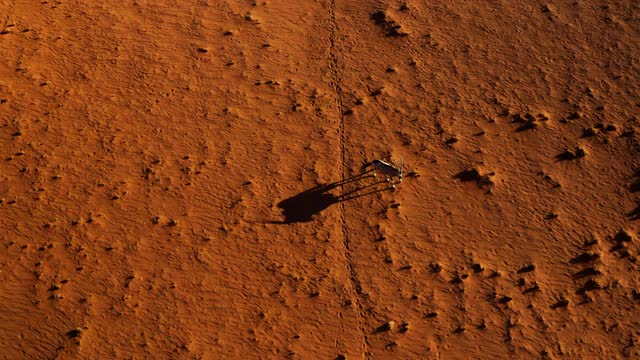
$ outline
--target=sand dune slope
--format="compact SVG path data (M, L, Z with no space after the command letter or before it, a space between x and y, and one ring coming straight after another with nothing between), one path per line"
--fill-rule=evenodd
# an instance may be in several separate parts
M239 358L354 359L634 358L640 356L640 118L640 6L628 1L605 5L599 1L459 2L399 1L235 1L29 2L8 0L0 3L0 175L0 346L6 359L76 358L197 359ZM362 166L376 158L390 161L392 156L405 162L404 181L395 188Z

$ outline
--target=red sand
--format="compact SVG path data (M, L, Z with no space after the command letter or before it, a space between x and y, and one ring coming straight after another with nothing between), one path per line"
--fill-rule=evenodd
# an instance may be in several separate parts
M602 1L493 2L297 1L252 2L203 0L189 6L176 2L31 2L1 1L0 132L0 345L6 358L61 358L218 359L222 358L371 359L619 358L640 356L640 263L640 120L640 5L630 1L605 6ZM369 175L353 180L367 161L403 157L407 175L395 192Z

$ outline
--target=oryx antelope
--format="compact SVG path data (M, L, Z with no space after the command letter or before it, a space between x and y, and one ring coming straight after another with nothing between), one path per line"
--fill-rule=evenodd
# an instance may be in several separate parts
M377 172L381 173L386 177L386 181L391 183L392 188L395 189L395 182L394 177L397 177L397 183L401 183L403 178L404 164L403 157L399 163L394 157L391 164L381 160L375 159L369 164L373 167L374 177L377 177Z

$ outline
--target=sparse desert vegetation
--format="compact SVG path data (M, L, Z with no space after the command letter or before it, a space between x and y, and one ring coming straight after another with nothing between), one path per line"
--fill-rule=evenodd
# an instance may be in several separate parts
M0 1L0 234L0 348L7 359L281 359L320 359L639 358L640 296L640 8L632 1L364 1L134 1L124 2Z

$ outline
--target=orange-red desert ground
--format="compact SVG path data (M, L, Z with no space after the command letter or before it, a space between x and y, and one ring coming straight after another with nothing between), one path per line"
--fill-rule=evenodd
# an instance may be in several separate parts
M0 13L0 357L10 359L536 359L639 358L640 349L640 5L635 1L566 0L533 1L391 1L387 0L215 1L35 1L1 0ZM380 173L374 178L369 162L395 158L404 162L403 181L393 189Z

